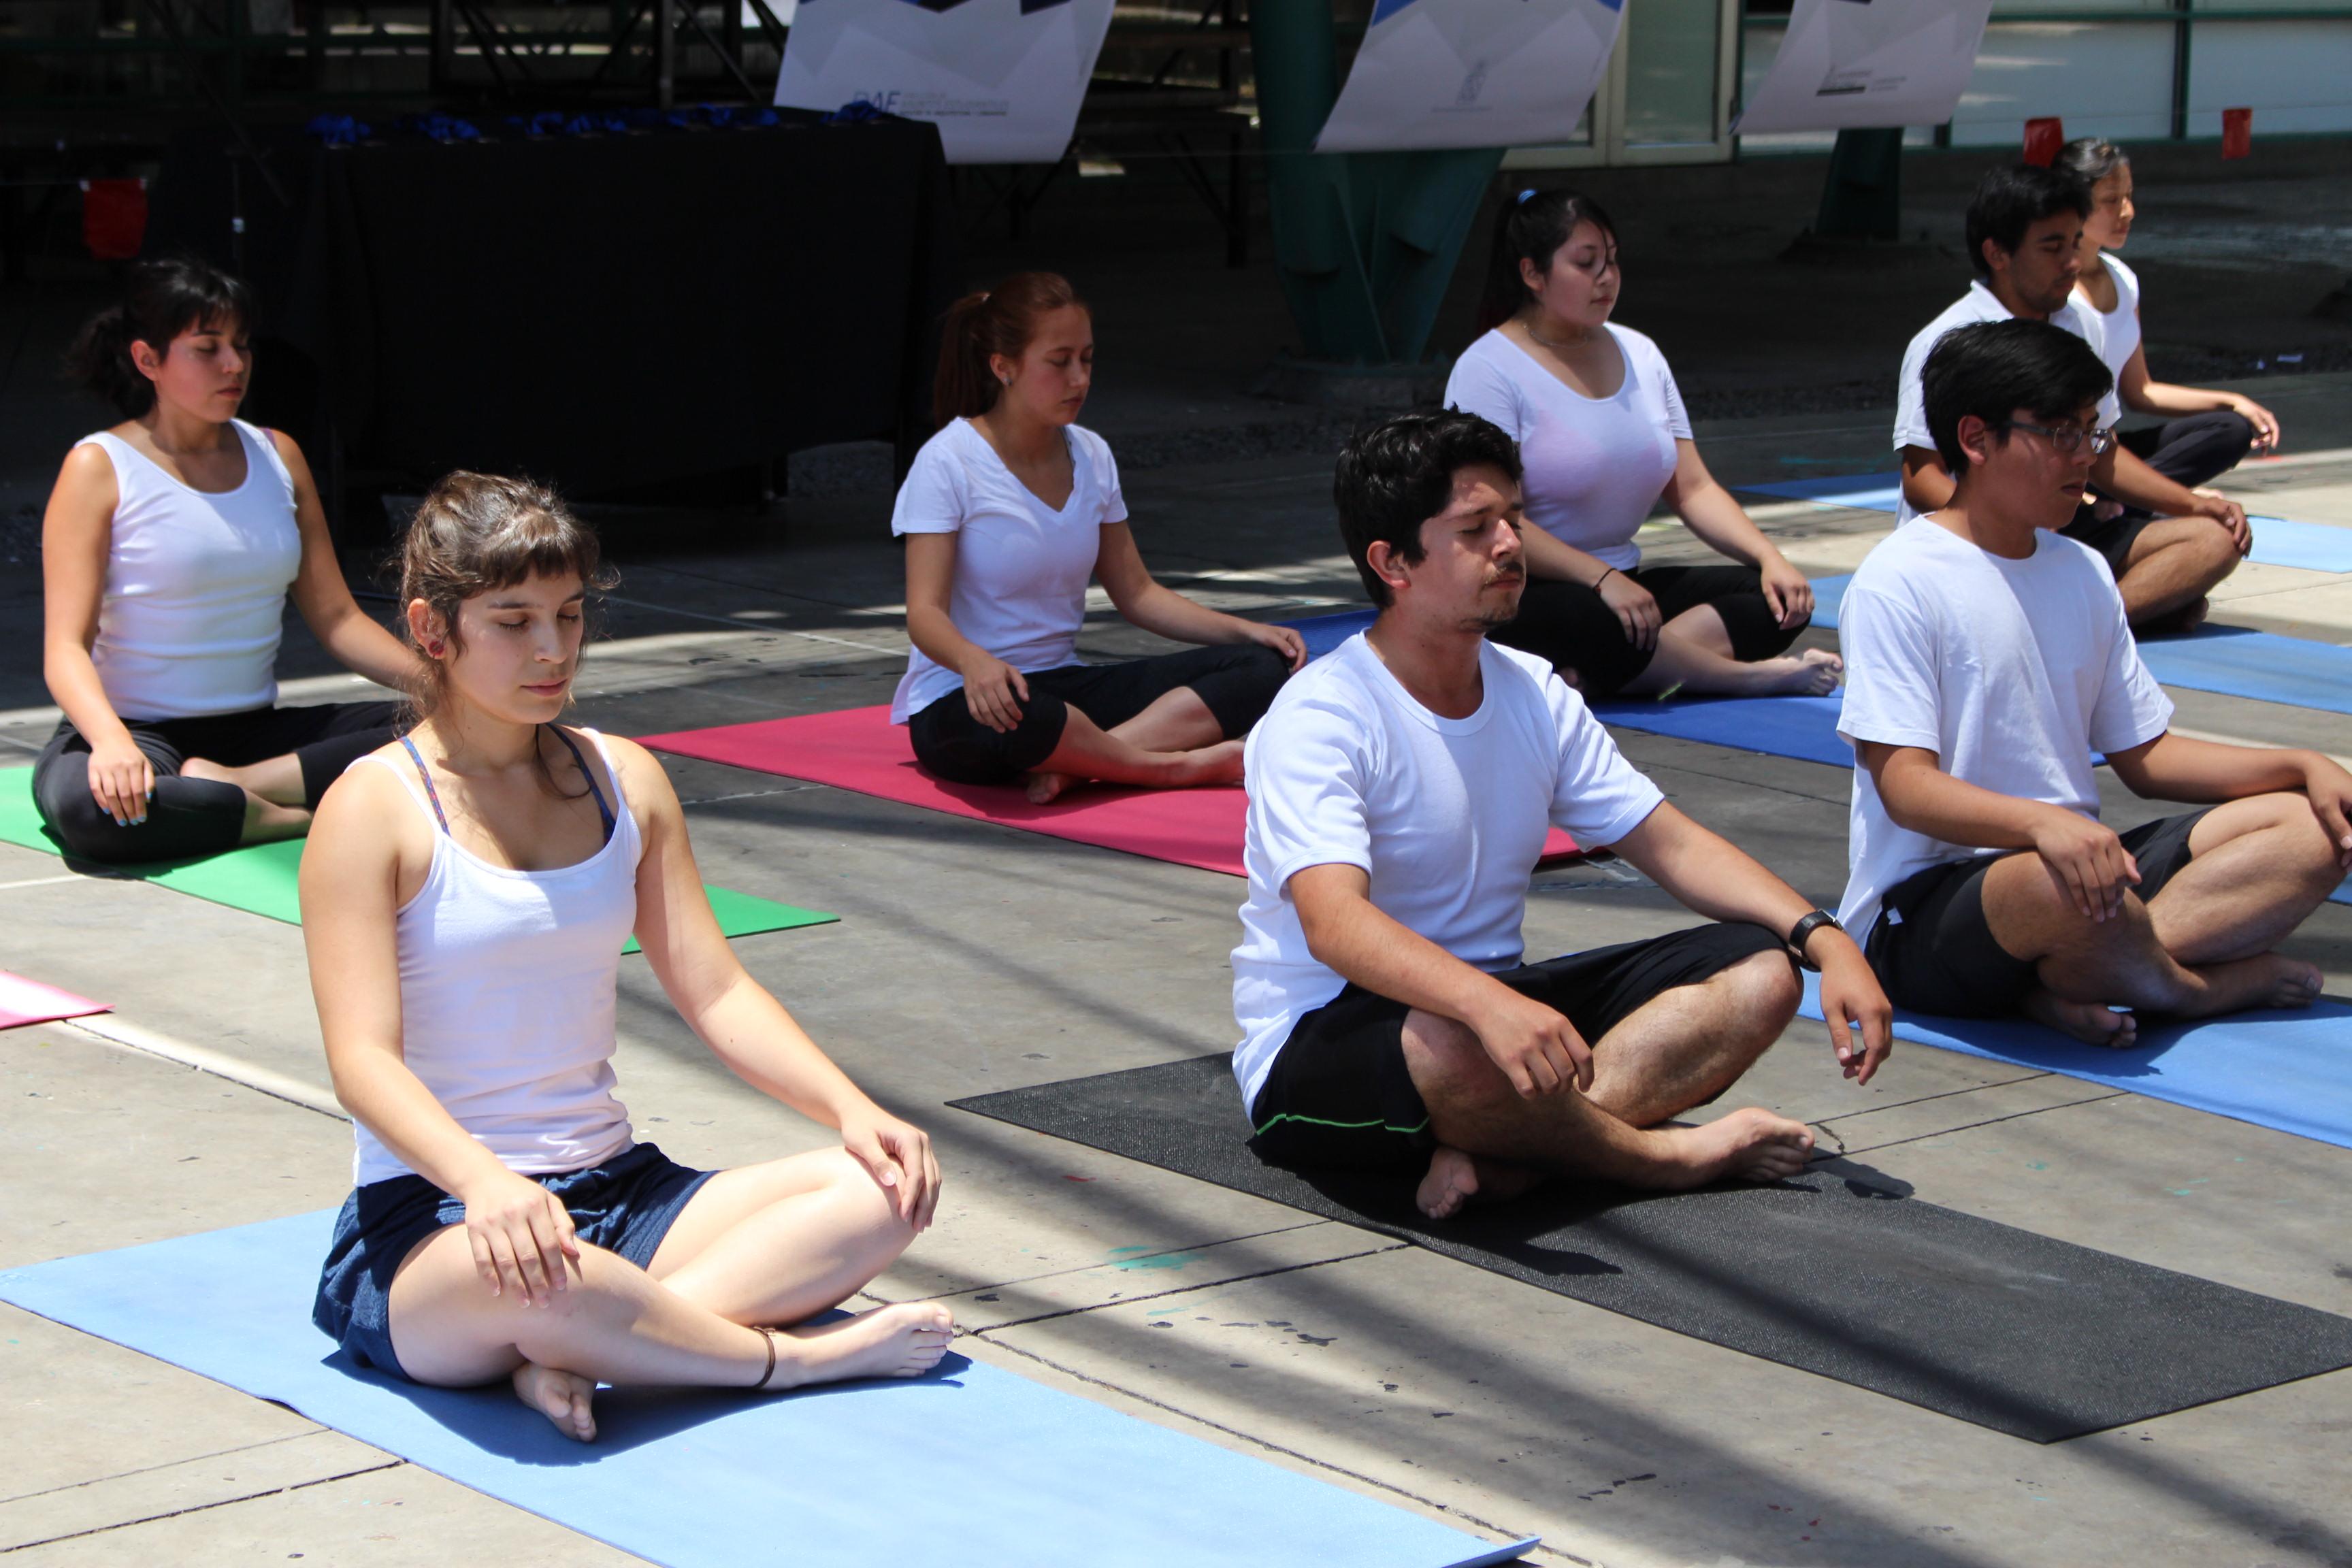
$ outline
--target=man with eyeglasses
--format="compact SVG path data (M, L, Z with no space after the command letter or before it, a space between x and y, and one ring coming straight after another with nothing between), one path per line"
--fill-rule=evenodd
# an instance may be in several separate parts
M1935 343L1922 373L1925 421L1954 489L1949 502L1882 541L1857 571L1840 608L1848 678L1839 728L1858 753L1850 817L1850 880L1839 912L1897 1007L1961 1017L2023 1014L2083 1041L2122 1048L2136 1041L2136 1011L2181 1016L2309 1005L2323 985L2316 968L2273 951L2352 870L2352 775L2316 752L2223 745L2170 733L2172 706L2141 661L2115 589L2093 550L2058 533L2114 443L2097 411L2113 378L2089 346L2048 322L2013 321L1962 326ZM2117 835L2099 823L2095 752L2139 796L2210 805Z
M2044 321L2097 347L2097 328L2073 293L2081 269L2081 237L2092 207L2088 191L2072 175L2021 164L1992 169L1981 180L1967 215L1967 241L1977 277L1968 292L1912 339L1903 362L1894 439L1903 469L1899 525L1949 501L1955 483L1924 421L1921 370L1934 344L1956 326L2015 319ZM2242 506L2222 497L2198 492L2166 477L2128 449L2110 445L2098 452L2090 484L2105 506L2087 496L2061 531L2095 550L2106 561L2136 632L2186 632L2204 619L2209 591L2230 573L2252 544L2251 531ZM2100 424L2112 426L2121 415L2112 390L2100 399Z

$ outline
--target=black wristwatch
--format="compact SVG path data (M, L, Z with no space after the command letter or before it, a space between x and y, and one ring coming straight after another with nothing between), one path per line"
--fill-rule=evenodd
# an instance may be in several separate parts
M1821 966L1807 956L1805 949L1807 942L1815 931L1825 926L1842 931L1844 929L1833 913L1817 908L1798 921L1788 934L1787 942L1801 966L1818 973Z

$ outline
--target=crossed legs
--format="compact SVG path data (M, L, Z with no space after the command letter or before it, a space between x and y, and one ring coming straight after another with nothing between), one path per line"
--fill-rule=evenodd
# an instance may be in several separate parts
M1985 873L1981 897L1987 927L2004 952L2035 965L2040 986L2022 1004L2030 1016L2090 1043L2128 1047L2135 1039L2135 1017L2115 1006L2196 1018L2247 1008L2305 1006L2319 994L2324 981L2315 966L2271 952L2336 889L2343 874L2333 847L2302 795L2271 794L2216 805L2198 822L2189 839L2192 858L2150 900L2126 892L2117 915L2100 923L2084 918L2039 858L2028 852L2006 856Z
M1475 1195L1506 1196L1546 1174L1570 1174L1653 1189L1690 1189L1726 1176L1761 1181L1780 1180L1801 1171L1811 1150L1812 1133L1801 1123L1750 1107L1695 1127L1661 1124L1727 1090L1777 1039L1793 1016L1801 993L1785 955L1769 951L1746 957L1704 981L1661 992L1592 1043L1594 1071L1590 1091L1570 1088L1540 1099L1521 1098L1465 1025L1416 1009L1406 1017L1402 1037L1407 1068L1425 1102L1438 1145L1418 1196L1430 1217L1445 1218Z
M1072 784L1086 780L1160 787L1176 787L1238 782L1242 775L1243 742L1228 739L1204 700L1189 687L1180 687L1160 695L1136 716L1107 730L1097 725L1075 706L1070 706L1059 742L1042 765L1028 775L1027 798L1041 805L1053 800Z
M2203 517L2158 519L2143 528L2132 542L2116 582L2131 626L2174 631L2191 631L2204 617L2207 593L2232 572L2240 559L2233 539L2219 523Z
M398 1269L391 1292L391 1332L403 1370L419 1384L468 1387L509 1377L520 1397L575 1439L593 1438L593 1394L597 1384L750 1388L761 1381L772 1342L762 1327L796 1324L843 1301L894 1260L914 1237L883 1191L848 1154L835 1149L719 1173L688 1201L646 1269L584 1243L570 1285L541 1309L490 1293L475 1269L464 1226L446 1226L420 1243ZM888 1305L824 1326L793 1328L775 1335L773 1388L861 1377L917 1375L940 1361L953 1328L948 1309L932 1302Z

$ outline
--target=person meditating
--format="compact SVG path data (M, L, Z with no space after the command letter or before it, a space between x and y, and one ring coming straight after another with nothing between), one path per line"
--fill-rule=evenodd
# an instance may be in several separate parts
M1900 524L1950 503L1956 482L1926 420L1921 377L1927 354L1948 331L1962 325L2021 319L2045 321L2096 347L2101 329L2072 296L2082 268L2090 195L2081 183L2062 171L2022 165L1992 168L1980 181L1968 211L1966 231L1970 261L1979 276L1967 293L1914 336L1903 358L1894 440L1902 467ZM2096 456L2090 489L2122 505L2105 515L2088 494L2061 531L2103 556L2119 590L2132 627L2150 633L2186 632L2203 620L2208 592L2232 571L2252 542L2243 508L2220 496L2199 493L2155 470L2126 447L2108 445ZM2101 397L2097 423L2112 427L2121 408L2111 391Z
M320 644L348 668L394 689L412 679L415 660L395 637L360 610L343 578L314 483L296 443L236 418L254 371L251 299L242 283L200 262L174 258L134 267L123 299L84 326L68 361L81 380L126 416L123 424L83 438L68 454L47 506L43 532L44 677L64 716L35 765L33 794L43 822L68 854L101 862L163 861L303 834L323 793L350 762L388 740L398 704L382 700L279 709L274 666L289 595Z
M1241 740L1307 652L1298 633L1211 610L1160 584L1143 563L1129 527L1115 462L1104 439L1076 423L1090 387L1094 348L1090 313L1064 278L1030 271L958 301L948 314L934 395L939 430L919 451L898 496L891 529L906 542L908 628L914 647L891 707L892 722L908 724L918 763L944 780L975 785L1025 780L1028 798L1042 805L1082 780L1166 788L1234 782L1241 776ZM1083 665L1075 652L1089 580L1099 580L1117 611L1136 626L1174 640L1209 646L1113 665Z
M2321 992L2320 971L2273 951L2352 870L2352 775L2317 752L2218 744L2170 733L2171 705L2141 661L2115 586L2092 549L2055 531L2073 513L2113 435L2096 422L2110 377L2091 348L2052 324L2027 321L1964 326L1936 344L1924 367L1925 416L1955 487L1952 501L1878 544L1853 577L1840 616L1850 670L1839 730L1855 747L1848 884L1841 910L1896 1005L1926 1013L1992 1017L2018 1012L2094 1045L2134 1044L2137 1011L2197 1017L2248 1007L2305 1006ZM2099 823L2095 752L2139 796L2210 805L2118 834Z
M2236 467L2251 451L2274 451L2281 436L2277 419L2266 407L2241 394L2155 382L2149 375L2144 347L2140 282L2132 269L2112 252L2124 247L2135 221L2133 174L2124 151L2104 139L2089 138L2068 142L2053 165L2088 189L2092 208L2084 224L2082 268L2074 296L2074 308L2095 324L2095 346L2116 380L2116 392L2123 409L2159 416L2163 422L2120 433L2119 443L2163 477L2194 489Z
M1754 861L1681 813L1624 760L1583 702L1541 659L1487 639L1516 613L1525 579L1517 453L1507 434L1477 416L1454 411L1395 418L1348 442L1334 487L1345 542L1379 611L1373 625L1292 679L1249 740L1244 940L1232 957L1241 1042L1233 1059L1262 1159L1288 1167L1356 1167L1418 1173L1421 1211L1442 1219L1475 1197L1505 1197L1553 1172L1659 1189L1791 1176L1805 1166L1813 1139L1804 1124L1751 1107L1693 1127L1667 1121L1724 1092L1780 1037L1801 999L1790 952L1821 968L1822 1005L1846 1076L1867 1083L1887 1053L1889 1009L1860 952L1832 921ZM1661 937L1523 964L1520 935L1528 879L1552 823L1622 857L1712 922Z
M585 602L601 582L597 542L549 492L515 480L457 473L425 500L404 542L401 601L424 664L415 730L356 764L322 801L301 868L303 931L334 1089L356 1122L355 1189L341 1211L313 1315L357 1364L427 1385L464 1387L503 1380L568 1437L592 1439L597 1384L774 1389L848 1378L914 1376L940 1362L952 1329L944 1306L898 1303L821 1325L807 1322L864 1287L930 1223L941 1184L927 1137L862 1095L737 962L709 909L678 801L658 763L634 742L558 726L579 667ZM635 1138L613 1074L618 958L632 931L678 1012L729 1068L757 1089L840 1131L840 1146L717 1173L691 1171Z
M1544 657L1591 701L1616 695L1822 693L1835 689L1841 661L1825 649L1785 656L1812 613L1812 589L1706 468L1667 363L1651 338L1610 321L1622 280L1614 227L1594 202L1566 191L1525 192L1497 217L1481 314L1487 330L1457 360L1444 393L1447 405L1485 416L1517 440L1525 469L1527 581L1517 620L1495 631L1495 640ZM1705 543L1740 564L1643 566L1634 535L1662 499Z

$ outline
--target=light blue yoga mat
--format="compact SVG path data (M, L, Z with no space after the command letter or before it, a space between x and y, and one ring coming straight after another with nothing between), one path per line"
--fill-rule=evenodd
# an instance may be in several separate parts
M2212 1021L2144 1026L2135 1048L2119 1051L2084 1045L2023 1019L1979 1020L1896 1014L1897 1038L2095 1082L2340 1146L2352 1147L2352 1005L2325 998L2308 1009L2253 1012ZM1802 1016L1822 1020L1817 975L1806 975Z
M370 1373L350 1373L308 1314L334 1215L317 1213L0 1272L0 1300L299 1411L302 1415L478 1490L671 1568L930 1568L934 1563L1056 1568L1230 1568L1234 1564L1342 1568L1470 1568L1510 1562L1537 1542L1497 1547L1435 1521L954 1355L925 1379L824 1386L765 1397L728 1393L599 1394L597 1442L572 1444L504 1388L461 1392L424 1389Z
M1646 700L1615 700L1596 705L1593 711L1608 724L1847 768L1853 764L1852 748L1835 731L1841 700L1832 694L1814 697ZM1365 610L1282 622L1301 633L1312 658L1320 658L1372 624L1376 612Z
M2352 529L2274 517L2249 515L2254 536L2250 559L2258 563L2336 574L2352 573ZM1747 492L1892 513L1897 512L1900 500L1900 473L1880 473L1735 486Z

